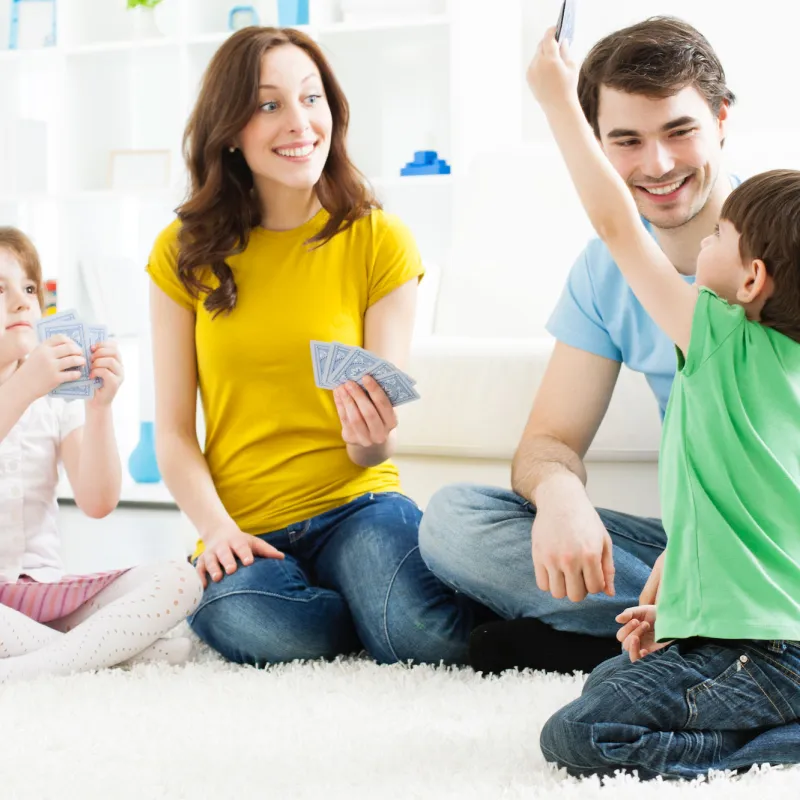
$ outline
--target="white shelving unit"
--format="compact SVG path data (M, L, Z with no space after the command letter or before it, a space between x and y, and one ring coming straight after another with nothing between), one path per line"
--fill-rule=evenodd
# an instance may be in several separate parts
M5 153L6 160L21 162L46 158L46 184L22 191L0 184L0 224L17 224L33 236L42 253L46 276L58 279L61 305L81 305L76 265L83 256L125 255L141 268L157 231L169 221L184 192L185 174L181 154L181 135L202 74L214 52L230 33L225 29L232 0L163 0L155 18L164 35L137 40L132 15L121 0L58 0L58 41L55 47L38 50L5 51L11 0L0 0L0 127L12 127L21 120L36 120L46 124L46 152ZM452 234L453 204L459 177L475 151L520 134L520 54L506 41L488 41L486 24L499 17L520 20L521 0L428 0L425 15L380 17L374 12L368 17L305 27L326 52L351 104L350 154L388 209L401 215L414 231L425 259L440 264L446 260ZM168 150L171 155L170 188L145 192L115 191L108 183L112 150ZM453 175L400 178L400 168L420 149L435 149L452 166ZM264 21L275 21L275 2L256 3Z
M45 277L58 279L59 306L84 309L87 301L78 266L83 259L129 259L131 284L119 287L118 295L127 304L142 302L147 284L144 266L156 234L173 219L187 183L181 151L182 133L202 75L212 55L229 34L226 20L235 0L163 0L155 18L163 35L138 39L125 0L58 0L58 41L54 48L8 51L8 23L11 0L0 0L0 135L29 119L46 125L46 145L38 149L20 141L17 152L0 152L0 224L17 225L32 237L42 256ZM459 181L475 153L522 140L522 37L490 33L495 23L521 26L523 0L424 0L414 3L415 16L373 13L366 19L345 19L303 28L322 46L350 102L351 120L348 141L350 155L388 210L399 214L412 229L426 262L443 266L450 252ZM110 153L121 150L169 150L170 186L150 191L120 191L110 188ZM400 177L400 170L416 150L436 150L452 167L452 175ZM46 180L38 186L3 185L2 175L28 175L25 165L46 159ZM275 0L256 2L263 24L276 22ZM114 310L104 309L104 321L115 327ZM141 303L141 325L146 326L146 305ZM120 426L136 426L136 419L122 419ZM389 0L373 0L375 12ZM157 487L152 497L162 499Z

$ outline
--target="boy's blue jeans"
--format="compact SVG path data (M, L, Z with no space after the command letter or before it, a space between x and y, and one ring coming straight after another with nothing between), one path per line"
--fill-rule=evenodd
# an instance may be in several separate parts
M230 661L252 665L332 657L365 649L379 662L465 663L476 603L444 586L425 565L418 550L418 530L421 512L414 502L400 493L369 493L345 505L308 520L261 537L286 555L284 560L261 558L214 583L209 581L200 604L188 622L198 636Z
M571 775L612 774L617 770L638 771L640 778L693 778L710 770L746 769L755 764L788 764L800 762L800 645L796 642L765 642L687 639L632 663L626 653L597 667L586 682L581 697L559 710L546 724L541 735L541 747L546 759L566 768Z

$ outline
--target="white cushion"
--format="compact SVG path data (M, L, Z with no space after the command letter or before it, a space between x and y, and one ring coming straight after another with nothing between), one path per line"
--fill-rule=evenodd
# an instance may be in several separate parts
M511 339L434 336L414 342L409 372L416 380L422 399L399 408L400 425L399 452L406 454L428 454L454 457L511 458L517 446L535 395L552 351L553 343L550 338ZM642 376L623 368L610 408L587 456L588 460L656 460L660 436L660 423L656 401Z

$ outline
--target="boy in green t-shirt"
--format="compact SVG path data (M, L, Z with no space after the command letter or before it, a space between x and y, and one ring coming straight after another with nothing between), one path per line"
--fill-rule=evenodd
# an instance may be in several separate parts
M631 191L607 160L577 101L577 69L549 30L529 70L530 85L545 113L588 215L642 306L677 346L678 369L664 421L660 469L660 492L668 543L658 605L629 608L617 618L625 654L598 667L586 683L581 697L555 714L541 732L544 756L578 775L636 769L642 777L692 777L710 770L746 768L757 758L774 763L800 762L800 323L800 172L781 170L754 176L733 191L723 206L717 232L702 243L695 286L686 283L642 224ZM647 189L677 203L684 183L695 178L678 164ZM694 134L692 119L674 123L686 137ZM752 745L759 736L770 736L769 745L755 750Z

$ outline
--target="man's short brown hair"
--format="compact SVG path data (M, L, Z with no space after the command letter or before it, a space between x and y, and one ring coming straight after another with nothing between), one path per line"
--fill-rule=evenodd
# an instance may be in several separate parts
M800 218L800 171L781 169L758 174L746 180L727 197L719 217L731 223L740 235L739 250L744 263L759 259L764 262L767 273L774 281L774 291L763 307L761 318L762 323L800 342Z
M0 249L5 249L11 252L17 259L27 277L35 283L40 308L44 311L44 291L41 265L38 253L31 240L23 233L14 227L0 226Z
M599 139L598 116L600 86L606 86L613 89L654 98L666 98L691 85L704 97L716 117L723 103L730 105L735 102L735 96L727 86L722 65L707 39L689 24L673 17L657 16L615 32L602 39L593 46L581 65L578 84L579 101L588 121Z

